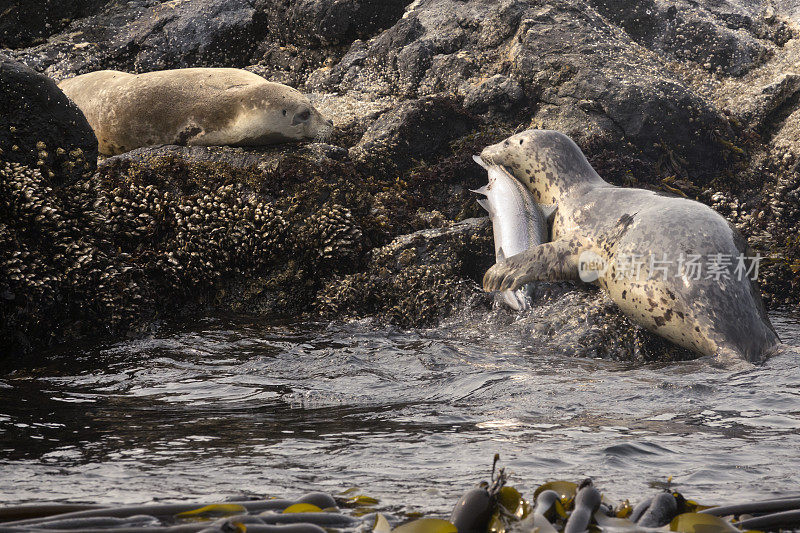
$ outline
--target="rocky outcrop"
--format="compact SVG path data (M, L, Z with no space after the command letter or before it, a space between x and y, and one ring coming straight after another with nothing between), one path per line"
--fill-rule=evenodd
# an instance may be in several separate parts
M37 44L52 35L60 31L74 19L85 17L95 13L111 0L72 0L68 1L52 0L11 0L0 7L0 47L15 48Z
M107 68L138 72L195 66L224 66L240 67L248 65L252 50L265 35L255 10L247 0L219 0L155 2L151 0L138 0L131 2L110 4L105 10L89 17L75 21L63 32L41 45L16 53L17 57L59 81L78 74Z
M347 45L354 39L368 36L393 22L402 15L403 4L373 0L308 0L291 4L282 0L135 0L130 2L111 2L102 10L94 9L92 16L72 21L64 30L38 46L15 51L15 56L57 80L100 69L113 69L135 72L202 66L251 67L257 72L270 74L294 85L300 83L311 70L340 55L338 48ZM15 41L6 45L16 47Z
M81 111L65 96L51 79L31 69L0 54L0 158L7 163L18 163L36 169L52 184L72 181L95 169L98 153L97 139Z
M94 336L101 331L123 334L167 314L181 317L209 308L261 313L270 316L378 316L404 326L432 324L463 304L487 308L476 284L492 259L487 222L467 219L482 215L471 194L486 178L469 156L517 131L532 127L561 130L576 140L598 172L611 182L689 196L713 206L739 227L764 257L761 282L771 304L800 302L800 244L793 232L800 220L800 41L790 2L729 0L624 2L616 0L417 0L408 4L373 0L172 0L110 2L41 43L7 52L56 80L104 67L136 71L192 66L237 66L308 91L315 106L335 121L336 131L325 142L258 149L164 147L143 149L105 160L91 177L94 154L79 161L47 159L76 151L41 135L63 139L80 130L49 124L49 117L73 108L57 99L30 109L33 136L14 137L20 158L10 157L4 146L0 201L15 207L0 215L1 267L15 276L2 291L3 332L18 339L18 348ZM560 294L569 305L605 318L581 339L621 338L644 359L666 350L595 297L566 286Z
M680 153L697 181L705 181L719 171L725 160L725 143L733 134L725 118L666 69L662 59L643 47L597 12L575 2L470 1L416 1L403 20L368 43L356 41L338 65L313 73L308 85L320 89L402 95L408 98L452 93L464 99L472 109L507 113L506 120L515 120L521 109L528 109L523 125L556 129L597 150L632 146L626 151L633 156L657 160L669 151Z

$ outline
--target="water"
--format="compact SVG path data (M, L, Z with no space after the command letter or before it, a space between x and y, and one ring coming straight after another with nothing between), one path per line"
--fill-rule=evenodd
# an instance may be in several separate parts
M245 495L293 496L312 489L336 492L354 486L381 500L381 508L446 516L461 493L488 474L493 455L499 452L514 485L529 494L545 480L592 477L610 501L637 500L668 479L687 496L712 504L800 493L800 358L789 349L760 367L716 368L703 361L644 365L564 356L549 349L535 334L525 335L542 316L519 320L497 311L484 316L466 313L432 330L403 331L362 322L326 324L269 324L243 317L210 318L181 330L86 351L72 351L47 366L17 372L0 380L0 501L6 504L39 501L122 503L189 500L202 502ZM786 343L800 346L800 321L776 314L773 322Z

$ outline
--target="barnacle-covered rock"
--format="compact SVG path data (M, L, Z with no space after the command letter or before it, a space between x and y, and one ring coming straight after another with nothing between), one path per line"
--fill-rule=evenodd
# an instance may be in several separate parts
M216 300L230 281L269 276L269 269L287 260L288 222L274 204L239 181L227 182L220 176L200 184L175 173L168 163L169 171L153 167L102 173L68 184L51 187L40 171L12 163L0 164L0 334L18 340L4 344L0 356L61 342L105 334L117 335L136 331L163 314L178 314Z
M356 225L350 210L338 204L324 206L309 217L304 225L298 232L298 248L301 253L306 253L312 256L312 260L326 266L346 266L356 260L363 247L361 228Z
M2 316L0 330L4 337L15 340L4 345L1 354L17 353L33 346L38 347L95 334L100 330L113 333L127 331L134 322L147 298L142 286L141 271L121 261L111 261L107 253L98 247L97 218L75 215L82 210L80 203L86 200L86 182L77 182L67 187L51 188L39 171L13 163L1 163L0 168L0 221L3 243L0 247L0 277L5 281L0 285Z
M323 287L317 297L316 306L322 316L363 316L378 314L401 326L419 326L430 325L445 316L471 296L481 292L477 283L487 268L493 264L491 226L487 218L465 220L443 228L427 229L399 237L383 247L373 250L366 271L342 276Z
M774 305L795 305L800 296L800 238L797 233L797 228L800 224L800 174L796 167L789 169L783 167L773 189L766 194L763 209L758 213L760 233L766 258L761 277L761 283L770 302ZM793 166L794 159L786 158L786 162Z

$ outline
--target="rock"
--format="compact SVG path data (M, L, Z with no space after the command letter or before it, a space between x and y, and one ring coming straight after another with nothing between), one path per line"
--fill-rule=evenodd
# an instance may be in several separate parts
M104 67L136 71L189 66L237 66L311 92L312 103L336 122L333 134L320 142L253 148L163 146L139 150L104 160L93 177L60 174L72 160L55 160L49 145L11 157L3 144L0 204L13 207L0 213L0 274L1 336L18 339L18 351L108 332L114 335L135 331L155 316L189 316L207 308L285 317L376 316L404 326L431 325L471 301L484 316L491 301L476 284L492 261L491 231L486 221L465 220L482 214L470 190L485 184L486 174L469 156L519 130L534 127L560 130L576 140L598 172L611 182L689 196L711 205L747 234L756 249L774 259L764 263L762 282L773 303L800 301L800 245L792 231L800 222L800 47L791 0L645 0L634 4L617 0L419 0L401 3L372 0L134 0L110 3L39 44L7 52L57 79ZM521 325L545 330L553 344L589 356L684 359L626 320L603 294L564 285L543 287L542 303ZM71 132L44 122L28 130L63 138Z
M377 98L371 98L370 96L356 93L344 94L324 93L314 92L308 95L313 105L326 117L335 117L334 130L331 141L344 146L353 146L359 141L365 132L380 115L400 105L400 99L392 96Z
M723 163L725 148L718 140L734 136L725 118L710 104L671 74L658 57L590 8L580 8L580 2L557 2L546 6L519 0L496 2L471 2L423 0L414 3L401 21L368 42L356 41L338 65L314 73L308 82L313 88L409 97L454 94L475 111L520 107L534 109L521 125L553 129L567 133L589 152L608 148L657 161L667 152L679 153L693 179L701 184L716 174Z
M163 3L152 0L134 0L126 3L114 3L98 14L75 21L63 32L42 45L16 52L16 57L59 81L75 75L102 69L113 69L135 72L142 72L175 68L210 66L241 67L247 65L255 47L265 35L265 30L249 0L185 0Z
M226 169L226 171L249 172L251 177L260 174L277 165L276 160L282 153L280 149L252 149L215 146L187 146L166 145L162 146L140 148L104 159L98 166L102 173L113 173L133 167L139 167L158 166L162 160L169 159L182 162L190 165L213 164Z
M419 327L433 324L456 308L469 297L481 292L476 280L482 279L483 272L493 263L491 225L487 218L472 218L440 228L427 229L398 237L385 246L373 250L365 271L342 277L324 286L317 297L316 306L324 316L354 316L379 315L403 327Z
M507 112L512 110L524 101L524 93L518 82L500 74L496 74L469 90L465 95L464 104L466 108L475 113L491 111Z
M283 0L184 0L169 2L154 0L134 0L127 2L112 2L102 9L83 10L94 15L75 20L49 41L15 53L16 58L60 81L71 76L102 69L112 69L135 72L192 67L243 67L257 63L251 70L272 79L296 86L304 81L307 72L341 56L341 52L332 48L350 43L356 37L366 37L390 24L402 15L403 3L357 0L308 0L290 3ZM106 4L108 0L81 0L85 3Z
M398 107L381 114L364 134L358 144L350 149L350 157L356 161L372 163L379 160L383 160L402 169L408 167L413 159L423 159L437 153L451 141L466 134L476 121L455 102L442 98L424 98L403 103Z
M402 16L405 6L404 1L364 0L302 0L295 2L289 2L285 0L256 0L254 7L266 20L269 35L276 41L282 44L310 48L335 45L349 44L356 39L368 37L394 23Z
M95 13L111 0L73 0L69 1L53 0L11 0L7 6L0 8L0 47L17 48L31 45L43 40L59 31L73 19L84 17Z
M704 69L739 77L765 61L773 51L772 43L762 41L771 39L781 40L764 20L754 15L753 5L740 6L728 1L698 5L685 0L678 1L646 0L633 5L622 0L590 0L591 4L598 12L618 25L639 44L677 59L693 61Z
M768 20L774 20L776 15L779 14L788 18L794 21L800 20L800 0L776 0L773 5L765 9L765 18Z
M53 81L27 67L0 54L0 159L38 169L50 184L56 185L75 180L95 170L98 151L98 144L94 133L80 110L64 95Z

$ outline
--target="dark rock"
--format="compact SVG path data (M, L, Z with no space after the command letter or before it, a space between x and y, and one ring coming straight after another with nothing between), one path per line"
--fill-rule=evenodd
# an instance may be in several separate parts
M153 0L135 0L130 2L112 4L100 13L74 22L63 32L44 44L15 53L16 57L40 71L45 71L57 80L100 69L114 69L136 72L142 72L172 68L211 66L243 67L249 64L251 53L267 32L249 0L191 0L164 3Z
M73 19L84 17L95 13L111 0L11 0L8 4L0 8L0 47L17 48L34 44L45 39L61 30Z
M61 91L52 80L15 61L9 59L0 54L0 157L3 161L18 163L38 169L51 184L59 184L73 181L95 169L98 152L98 144L95 136L83 114Z
M402 327L432 325L480 290L477 280L481 279L485 269L493 264L491 224L487 218L474 218L440 228L423 230L397 238L387 245L372 251L366 270L340 278L324 286L317 297L316 306L324 316L356 316L379 315Z
M679 154L692 178L702 183L716 174L726 158L723 140L733 136L726 119L710 104L674 76L655 55L648 53L627 34L579 2L557 2L546 5L518 0L494 2L423 1L416 3L403 19L368 43L356 42L338 65L314 73L308 84L319 89L413 96L440 94L457 95L470 109L478 112L518 107L533 109L522 124L566 132L589 152L610 147L658 162L668 152ZM756 38L746 35L741 42Z
M518 104L524 100L524 93L520 85L514 80L500 74L497 74L482 82L466 93L464 104L470 111L477 113L492 111L509 111L514 109Z
M306 0L299 2L276 0L185 0L178 2L164 2L157 0L134 0L127 2L114 2L98 13L73 22L47 42L15 53L16 58L58 80L95 70L110 69L139 72L177 68L213 66L242 67L259 63L253 70L262 75L295 85L301 84L308 72L340 57L343 52L336 48L348 45L354 38L367 37L392 23L403 14L404 4L396 1L386 2L375 0ZM99 4L105 0L93 0Z
M703 68L739 77L767 60L771 52L770 46L758 40L770 34L769 25L747 9L726 1L698 5L687 1L669 2L646 0L634 4L620 0L590 0L590 4L620 27L638 43L652 50L668 54L678 59L694 61Z
M368 37L394 23L402 16L407 2L399 0L303 0L292 2L285 0L256 0L254 7L265 17L270 37L280 43L312 48L323 46L350 44L353 40Z
M453 140L466 134L475 124L475 119L454 102L443 98L426 98L406 102L396 108L382 114L369 128L356 146L350 149L350 155L355 161L372 162L383 159L401 169L407 168L413 160L425 159L439 152Z

